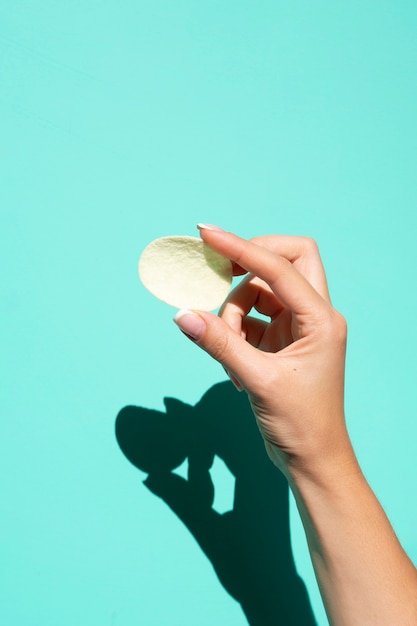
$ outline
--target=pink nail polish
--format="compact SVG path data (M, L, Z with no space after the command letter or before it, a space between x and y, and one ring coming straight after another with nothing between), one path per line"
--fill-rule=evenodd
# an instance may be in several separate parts
M198 230L204 230L202 229L216 231L220 232L224 232L225 231L221 228L217 226L209 224L201 223L197 224L197 226Z
M243 391L243 387L235 377L234 375L230 373L226 368L225 371L228 376L235 387L239 392Z
M193 312L185 309L180 309L174 317L174 321L180 329L188 336L192 339L198 341L202 337L204 333L206 328L206 324L200 316Z

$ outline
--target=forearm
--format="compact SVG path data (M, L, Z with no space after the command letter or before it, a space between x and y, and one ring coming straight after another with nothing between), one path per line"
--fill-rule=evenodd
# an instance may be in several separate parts
M365 479L352 452L348 459L325 468L323 463L317 472L291 470L287 476L303 522L316 575L330 624L334 626L417 626L417 571L402 548L382 508Z

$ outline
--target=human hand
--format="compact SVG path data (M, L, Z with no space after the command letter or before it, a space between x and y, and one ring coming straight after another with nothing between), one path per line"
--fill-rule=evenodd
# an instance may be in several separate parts
M223 366L238 383L247 392L270 458L286 474L292 469L310 472L327 465L350 463L354 458L344 420L344 372L346 337L346 321L331 305L325 273L316 243L309 238L277 236L258 237L248 241L211 226L200 225L201 237L209 246L234 262L236 274L249 273L230 295L221 309L219 317L205 311L179 312L174 318L179 327ZM269 317L269 322L249 316L252 308Z

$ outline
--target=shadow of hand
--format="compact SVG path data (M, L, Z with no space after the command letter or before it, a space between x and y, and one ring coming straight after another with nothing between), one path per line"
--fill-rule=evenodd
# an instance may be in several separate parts
M286 480L268 459L246 395L237 393L230 382L214 385L194 407L170 398L165 399L166 413L137 407L126 407L120 411L116 421L116 437L123 452L134 465L149 474L144 483L150 491L164 500L174 513L182 520L212 564L220 581L229 594L240 603L250 626L312 626L316 625L304 584L296 573L290 542L288 488ZM216 455L222 459L235 478L235 486L233 510L221 514L213 509L214 489L209 470ZM171 472L188 457L188 480Z

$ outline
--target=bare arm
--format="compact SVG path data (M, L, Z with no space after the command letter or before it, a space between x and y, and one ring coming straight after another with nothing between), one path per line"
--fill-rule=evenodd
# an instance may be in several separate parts
M228 298L218 317L206 312L180 312L175 321L195 342L223 365L236 385L247 392L269 456L273 462L285 475L294 494L304 526L314 567L330 623L335 626L417 626L417 573L398 541L384 512L364 478L354 455L345 424L344 409L344 371L346 336L346 321L331 305L325 274L317 247L311 239L278 236L262 237L247 241L213 227L202 227L201 236L212 247L235 262L236 273L250 272ZM253 308L269 317L269 323L249 315Z
M417 575L414 567L402 548L383 510L359 469L352 460L351 466L333 467L328 473L325 468L319 468L316 473L292 472L289 479L305 529L312 561L330 624L336 626L389 626L394 623L403 626L415 626L417 622Z

